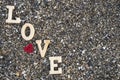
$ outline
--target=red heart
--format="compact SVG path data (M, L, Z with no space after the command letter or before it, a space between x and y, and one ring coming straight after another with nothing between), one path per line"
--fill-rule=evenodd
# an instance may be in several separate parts
M24 51L30 54L31 53L34 51L33 44L29 43L31 44L28 44L28 45L24 47Z

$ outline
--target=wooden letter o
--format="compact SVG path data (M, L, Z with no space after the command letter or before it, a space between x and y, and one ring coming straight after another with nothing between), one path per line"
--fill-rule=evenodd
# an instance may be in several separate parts
M27 41L32 39L34 36L35 30L32 24L28 23L25 23L22 28L21 30L21 34L23 38ZM29 36L27 36L25 35L25 31L28 26L30 28L30 32Z

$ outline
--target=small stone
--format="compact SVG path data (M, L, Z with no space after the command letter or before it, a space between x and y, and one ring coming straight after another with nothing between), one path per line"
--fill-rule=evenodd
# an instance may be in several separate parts
M34 62L34 66L35 66L39 63L36 62Z
M16 76L19 77L20 75L20 73L18 72L16 72Z
M0 56L0 59L3 59L3 56Z
M103 48L105 51L106 47L106 46L104 46Z
M83 54L87 51L85 50L83 50L82 53Z
M68 75L69 80L70 79L70 75Z

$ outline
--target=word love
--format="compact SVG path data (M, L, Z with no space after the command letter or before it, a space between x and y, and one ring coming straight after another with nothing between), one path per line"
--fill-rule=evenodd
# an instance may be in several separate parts
M35 30L32 24L28 23L25 23L22 27L21 32L22 38L26 40L27 41L31 40L34 36L35 32ZM53 63L56 61L59 63L63 62L62 61L62 57L61 56L57 56L55 57L49 57L50 63L50 69L49 74L62 74L62 69L60 68L58 68L58 64ZM45 44L42 50L41 43L42 45L42 40L36 40L36 43L38 47L41 57L45 57L46 52L48 47L50 43L50 40L44 40L44 44ZM6 23L13 23L11 24L16 23L20 23L21 21L21 19L17 17L14 21L14 19L12 19L12 14L15 7L13 6L8 6L10 5L6 6L8 10L8 20L7 18ZM30 33L27 37L25 33L27 27L28 28L30 29ZM33 51L32 47L30 51L27 52L32 52ZM27 50L27 47L24 47L24 50ZM32 44L27 45L30 46L32 46ZM57 68L57 70L54 69Z

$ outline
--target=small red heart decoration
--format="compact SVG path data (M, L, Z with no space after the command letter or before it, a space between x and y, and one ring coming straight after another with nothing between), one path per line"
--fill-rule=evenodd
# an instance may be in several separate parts
M34 51L33 44L29 43L31 44L29 44L24 47L24 51L30 54L31 53Z

